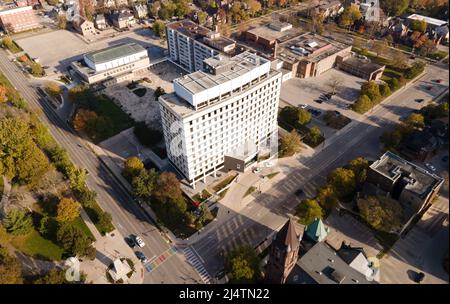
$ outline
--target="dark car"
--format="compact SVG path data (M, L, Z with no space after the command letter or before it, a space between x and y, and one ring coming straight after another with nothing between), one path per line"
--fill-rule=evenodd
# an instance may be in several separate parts
M428 90L432 90L433 86L427 86L426 90L427 89Z
M416 102L419 103L423 102L425 100L423 99L415 99Z
M126 237L125 240L128 245L132 248L133 248L137 245L136 244L133 238L131 237Z
M449 156L444 156L442 159L443 162L447 162L449 160Z
M341 115L342 114L338 111L336 110L333 112L337 115Z
M320 104L324 102L323 101L319 99L315 99L314 101Z
M138 259L143 263L149 262L148 261L148 260L144 253L139 251L136 251L135 254Z
M302 189L298 189L297 191L296 189L295 195L297 196L301 196L304 192Z
M219 271L215 274L215 278L219 280L225 277L226 273L225 270L221 270Z
M420 283L424 280L425 274L422 272L418 272L415 277L414 280L416 283Z
M324 95L327 99L331 99L332 95L333 94L329 93Z

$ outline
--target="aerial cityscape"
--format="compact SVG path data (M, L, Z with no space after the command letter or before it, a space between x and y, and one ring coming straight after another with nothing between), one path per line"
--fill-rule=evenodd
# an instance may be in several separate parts
M0 284L275 284L449 284L449 0L0 0ZM260 298L249 289L247 294L230 293L230 297ZM188 291L179 293L180 298L190 297Z

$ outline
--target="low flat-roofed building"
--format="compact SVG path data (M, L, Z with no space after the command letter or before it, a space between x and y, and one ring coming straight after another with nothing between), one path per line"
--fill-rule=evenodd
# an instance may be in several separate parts
M362 78L368 81L375 81L381 78L384 71L385 67L384 65L380 65L371 61L371 60L366 57L360 57L356 55L350 55L344 57L338 58L338 63L337 65L339 69L361 78Z
M150 63L147 50L140 45L133 43L129 43L127 44L122 44L96 51L84 54L82 60L74 62L71 65L78 74L89 84L102 82L106 85L112 84L132 79L145 69L149 67Z
M302 78L316 77L336 66L338 57L347 57L351 50L351 46L346 45L326 38L322 36L310 33L305 33L278 45L276 53L276 58L281 60L284 62L283 67L284 68L292 71L292 76Z
M286 282L288 284L372 284L377 282L368 280L366 276L350 266L330 247L325 242L318 242L301 257L289 275Z
M0 11L0 25L6 33L16 33L30 30L40 28L42 27L34 11L31 6L21 6L23 7L18 7L6 9Z
M183 20L167 24L166 27L166 35L168 46L170 60L176 63L189 72L200 71L203 67L203 60L220 54L222 55L231 56L235 55L235 50L236 44L234 40L224 37L218 32L199 25L190 20Z
M400 233L405 230L415 215L419 213L430 205L433 199L437 194L444 182L444 179L429 171L401 158L393 153L388 151L381 156L380 159L371 164L368 171L366 183L372 184L379 189L390 195L390 197L398 201L403 207L404 211L408 211L404 220L404 225Z
M270 61L249 52L245 52L230 58L217 56L205 59L203 70L186 75L173 81L174 93L163 95L159 99L163 130L169 162L185 177L193 188L198 180L205 180L207 175L215 175L220 169L243 171L258 160L259 153L266 153L271 143L277 143L277 115L279 96L281 85L281 73L270 69ZM226 163L225 156L230 157Z

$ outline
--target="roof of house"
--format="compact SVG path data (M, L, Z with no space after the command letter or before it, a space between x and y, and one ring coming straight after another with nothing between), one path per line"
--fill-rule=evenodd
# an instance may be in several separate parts
M355 56L351 56L345 60L344 59L343 64L349 65L358 69L368 74L370 74L374 72L384 68L385 66L378 64L374 62L369 59L361 59Z
M439 26L446 24L448 24L448 21L441 20L434 18L429 17L417 14L413 14L409 16L406 18L413 20L425 21L428 24Z
M305 234L311 239L315 241L320 242L325 239L328 234L329 230L329 228L325 226L323 222L320 218L316 218L313 223L305 227Z
M302 284L318 283L319 284L371 284L376 282L367 280L366 276L351 267L342 259L338 256L336 252L325 243L321 242L316 244L301 257L287 279L287 283Z
M288 251L291 249L296 248L299 246L300 238L301 240L301 235L300 235L296 232L295 225L292 219L289 219L274 237L272 244L277 247L281 249L288 249Z
M135 43L129 43L125 44L122 44L110 47L100 50L88 53L84 55L87 59L91 61L95 64L98 64L111 61L115 59L121 58L130 55L138 53L146 50L142 46Z

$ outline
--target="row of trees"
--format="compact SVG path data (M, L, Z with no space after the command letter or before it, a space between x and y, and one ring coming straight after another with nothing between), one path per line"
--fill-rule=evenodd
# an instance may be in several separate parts
M337 168L330 173L327 178L327 183L324 187L320 188L315 198L303 200L297 207L296 214L299 218L300 224L308 225L313 222L315 218L321 218L332 209L337 206L338 202L347 202L352 201L356 193L361 190L363 185L366 180L369 162L363 158L359 157L351 161L344 167Z
M136 157L129 157L124 164L123 176L131 182L134 196L148 203L156 213L160 221L169 228L175 229L181 226L193 226L197 229L201 228L207 220L211 218L210 212L206 205L202 205L199 216L195 216L192 212L188 211L188 205L180 187L180 184L175 174L170 172L157 173L154 169L146 170L141 160Z

